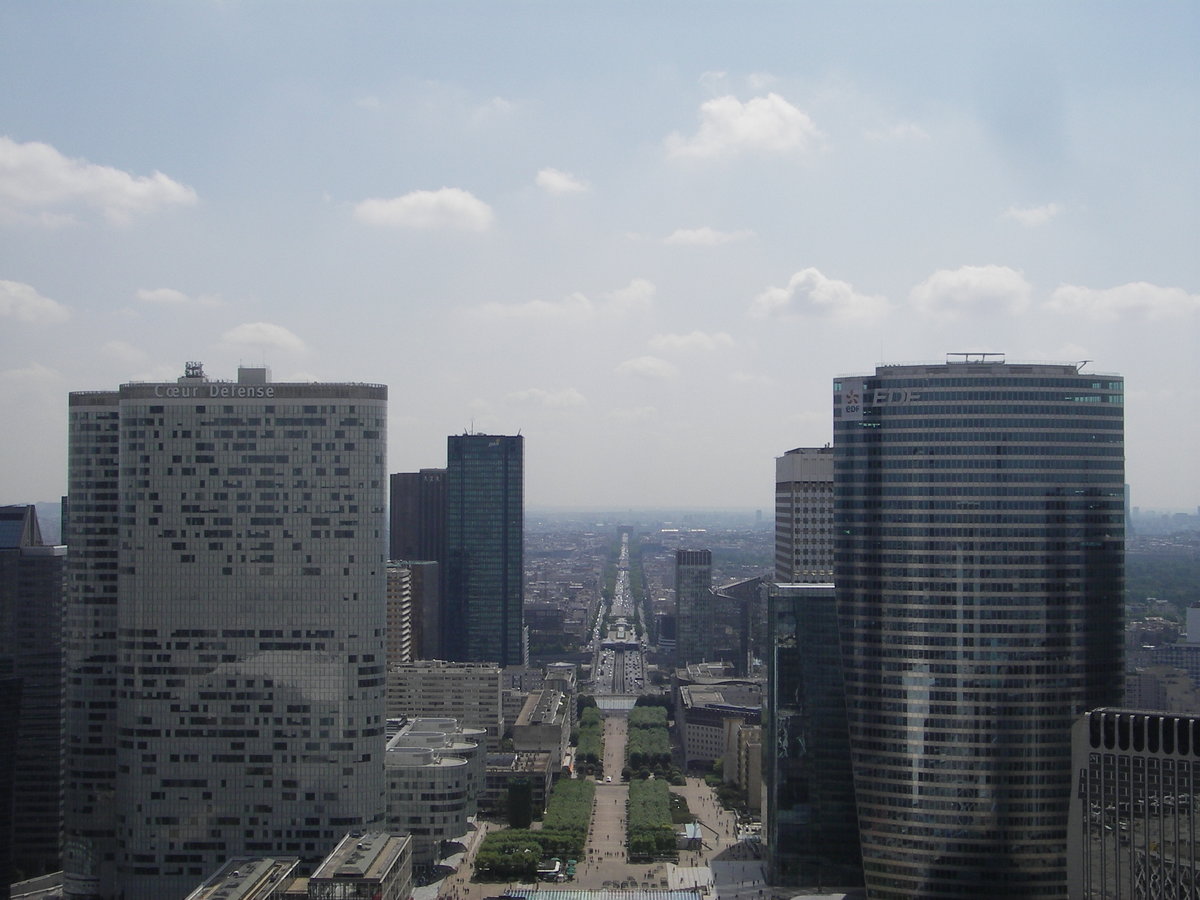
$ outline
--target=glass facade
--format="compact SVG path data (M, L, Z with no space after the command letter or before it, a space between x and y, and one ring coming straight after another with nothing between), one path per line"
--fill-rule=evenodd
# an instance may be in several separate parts
M942 365L881 367L873 374L834 382L835 571L852 752L866 882L872 898L995 896L1010 898L1066 896L1067 809L1070 792L1070 728L1082 711L1119 701L1121 691L1124 512L1122 379L1081 373L1072 365L1017 365L971 358Z
M126 384L100 409L93 395L73 395L68 537L70 582L68 625L66 886L68 895L154 900L181 895L230 856L281 853L319 860L347 830L382 823L384 714L386 695L384 646L386 387L376 385L268 384L251 377L236 384L187 375L176 384ZM105 464L99 481L90 481L97 463Z
M523 437L474 434L449 436L446 477L446 604L443 618L444 642L448 658L461 661L494 662L503 667L523 664Z
M715 599L712 589L712 559L710 550L679 550L675 554L676 660L678 665L697 662L717 660L717 641Z
M849 746L835 598L833 584L772 584L768 590L768 623L770 640L764 768L767 791L767 828L768 880L771 885L824 886L862 884L861 861Z

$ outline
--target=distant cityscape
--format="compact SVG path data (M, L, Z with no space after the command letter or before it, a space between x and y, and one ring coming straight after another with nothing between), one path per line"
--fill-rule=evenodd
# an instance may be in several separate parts
M415 472L387 472L387 386L274 382L265 366L244 366L227 382L189 361L179 379L70 394L68 492L61 502L0 506L0 872L13 897L136 900L371 897L428 900L555 900L553 890L622 891L633 900L750 900L757 897L1189 897L1198 886L1194 811L1200 809L1200 513L1139 510L1124 474L1124 382L1067 364L1011 364L996 354L951 354L945 363L889 366L833 381L833 442L821 447L747 449L775 467L774 510L566 510L525 507L526 435L450 434L444 457Z

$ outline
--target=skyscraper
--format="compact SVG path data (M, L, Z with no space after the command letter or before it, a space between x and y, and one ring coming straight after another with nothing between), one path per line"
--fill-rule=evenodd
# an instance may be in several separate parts
M712 588L712 562L711 551L707 549L695 550L677 549L675 565L676 635L676 660L679 665L694 662L710 661L714 659L713 651L717 640L715 598Z
M383 821L386 387L362 384L272 384L263 368L240 368L237 383L210 381L196 363L175 383L131 383L111 392L71 394L68 546L70 577L66 663L66 886L67 896L159 900L181 896L229 855L286 854L320 860L346 831Z
M16 729L0 737L0 741L12 740L15 751L12 813L15 827L11 844L14 864L24 878L60 869L61 785L60 753L62 709L62 622L65 546L44 546L34 506L0 506L0 654L13 658L15 674L21 679L20 714Z
M457 661L489 661L504 666L523 664L523 437L474 434L449 436L446 477L446 589L443 622L446 656Z
M446 469L426 468L414 473L395 473L390 475L390 505L389 558L398 561L434 561L444 565L446 532Z
M775 521L775 580L782 583L827 583L832 579L833 453L831 446L820 448L795 448L776 458Z
M1123 508L1123 381L1117 376L1085 374L1075 365L1016 365L990 354L957 354L944 365L881 366L874 374L834 382L835 571L852 753L866 882L872 897L1050 897L1066 895L1067 808L1071 791L1071 724L1084 710L1119 702L1122 678Z
M849 746L835 596L832 584L770 584L768 591L768 678L765 723L764 783L767 791L766 817L768 882L774 885L850 885L862 883L861 859Z

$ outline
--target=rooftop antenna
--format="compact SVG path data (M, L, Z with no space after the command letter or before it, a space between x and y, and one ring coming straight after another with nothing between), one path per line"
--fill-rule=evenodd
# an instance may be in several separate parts
M1081 360L1076 365L1077 374L1082 373L1082 369L1093 360Z

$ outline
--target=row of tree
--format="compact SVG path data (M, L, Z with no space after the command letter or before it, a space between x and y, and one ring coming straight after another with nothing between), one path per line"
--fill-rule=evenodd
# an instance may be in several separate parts
M595 783L589 780L561 778L554 788L544 817L542 830L532 831L522 828L513 828L488 834L478 852L475 861L476 876L483 881L536 881L539 864L543 859L580 859L585 846L594 799Z

